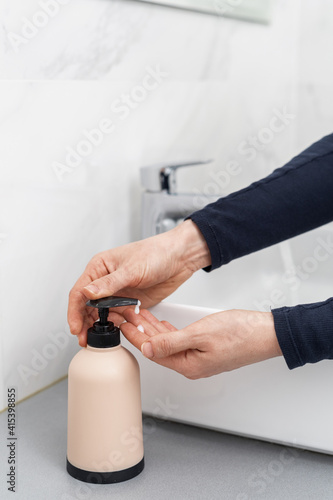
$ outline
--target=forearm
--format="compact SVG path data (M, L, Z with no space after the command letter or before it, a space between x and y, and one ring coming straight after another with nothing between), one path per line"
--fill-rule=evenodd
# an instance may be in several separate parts
M189 218L198 226L208 245L211 257L211 266L208 270L214 269L237 258L277 243L325 224L333 220L333 133L313 145L283 167L274 171L271 175L253 184L246 188L221 199L192 214Z

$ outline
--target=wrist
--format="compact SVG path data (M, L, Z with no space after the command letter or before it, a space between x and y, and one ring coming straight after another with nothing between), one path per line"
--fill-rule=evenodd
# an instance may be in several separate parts
M283 355L277 339L274 322L273 314L270 312L262 312L258 314L260 314L262 319L262 324L257 326L259 326L259 330L263 332L263 338L262 336L263 344L262 348L264 355L264 359L267 359Z
M169 232L174 234L173 235L174 240L178 243L177 247L178 253L177 258L181 261L183 265L189 268L193 272L205 267L211 265L211 258L208 246L205 239L196 224L192 220L188 219Z

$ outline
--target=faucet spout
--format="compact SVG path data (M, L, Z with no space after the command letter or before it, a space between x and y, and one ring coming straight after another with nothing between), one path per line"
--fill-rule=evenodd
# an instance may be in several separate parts
M201 161L192 161L180 163L162 164L141 168L141 180L142 184L145 189L142 196L142 237L144 238L164 232L174 227L190 214L202 208L209 203L218 200L218 195L207 195L194 193L180 194L177 193L176 171L180 168L210 164L213 160L205 160Z

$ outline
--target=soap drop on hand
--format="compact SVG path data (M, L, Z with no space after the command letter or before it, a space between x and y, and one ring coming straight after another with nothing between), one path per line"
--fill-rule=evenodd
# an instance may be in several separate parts
M140 332L144 333L144 328L141 324L137 326L137 328Z
M135 307L135 314L139 314L140 312L141 301L139 299L138 302L136 306Z

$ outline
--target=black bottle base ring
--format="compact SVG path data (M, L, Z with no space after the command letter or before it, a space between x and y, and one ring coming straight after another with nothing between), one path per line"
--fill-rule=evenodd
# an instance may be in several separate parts
M78 468L73 465L67 460L67 472L74 478L84 482L98 484L105 484L116 483L128 480L136 476L141 473L144 468L144 457L140 462L133 466L129 468L117 471L105 472L99 472L89 471Z

